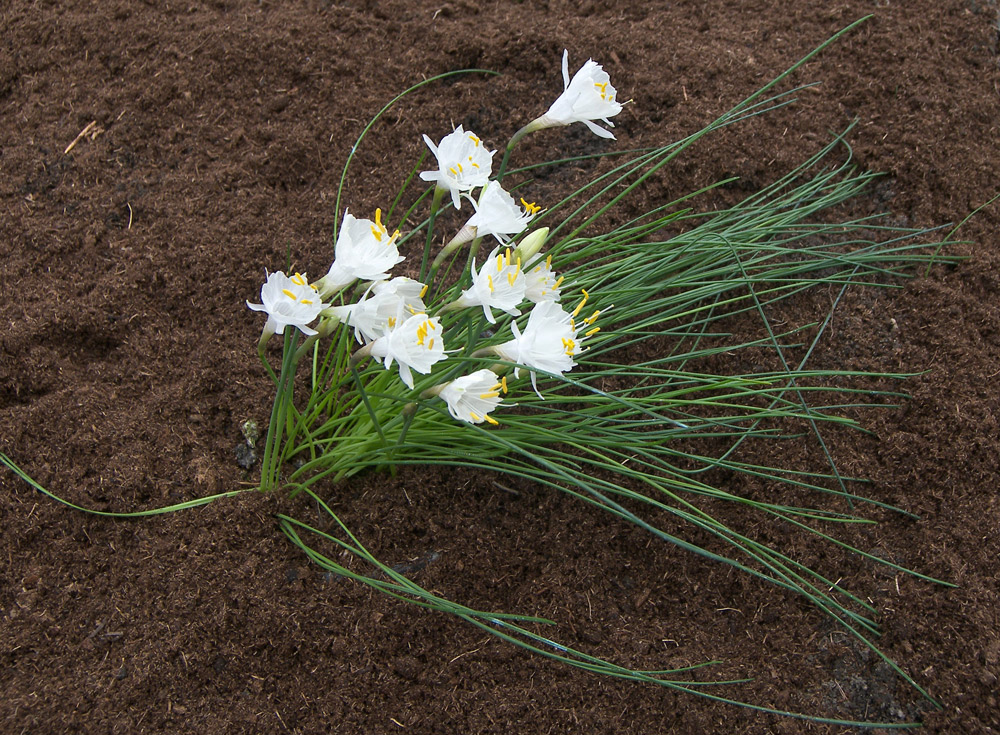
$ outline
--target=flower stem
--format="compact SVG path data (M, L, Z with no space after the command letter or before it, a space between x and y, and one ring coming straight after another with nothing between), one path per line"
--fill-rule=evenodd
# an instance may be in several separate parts
M428 263L430 250L433 243L433 238L435 219L440 208L441 202L447 190L441 186L437 186L434 191L431 206L428 223L424 250L421 263L419 280L423 282L427 273Z
M520 141L524 137L530 133L542 129L547 126L540 122L543 118L538 118L524 126L513 135L506 147L502 161L495 179L499 183L501 182L506 170L510 155L514 148Z

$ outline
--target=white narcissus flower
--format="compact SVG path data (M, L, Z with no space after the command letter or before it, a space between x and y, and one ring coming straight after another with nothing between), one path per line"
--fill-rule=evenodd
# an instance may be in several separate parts
M317 331L305 326L317 318L324 305L314 286L309 285L305 276L297 273L291 277L286 276L283 272L279 271L268 275L261 289L261 304L254 304L247 301L247 306L254 311L265 311L269 316L264 328L264 334L283 334L285 326L294 326L308 336L316 335Z
M401 233L397 231L391 235L381 221L381 209L376 209L375 220L357 219L346 210L335 247L335 259L326 276L315 284L324 295L336 293L357 280L372 281L387 279L389 270L405 258L399 255L396 241Z
M520 259L511 259L511 251L508 247L504 254L500 254L498 247L493 250L481 269L477 272L474 258L472 265L472 286L463 293L449 308L481 306L487 319L491 324L495 324L496 320L492 313L493 307L502 310L515 317L521 313L517 307L525 298L526 280L520 266Z
M460 377L439 388L438 396L447 403L449 412L453 418L470 423L478 424L484 421L495 425L499 423L488 415L502 402L501 391L506 393L506 383L491 370L481 369L469 375Z
M420 177L426 181L434 181L439 188L449 190L456 210L461 208L460 194L485 185L488 181L492 171L492 158L496 151L488 151L479 137L459 125L454 132L444 137L436 147L433 142L427 135L423 135L423 139L438 161L438 170L421 172Z
M365 344L373 342L395 326L400 310L405 316L427 311L421 297L426 293L427 286L415 280L405 277L397 277L388 281L378 281L366 292L358 303L352 305L331 307L326 310L355 329L355 337L359 343Z
M569 125L576 122L583 122L593 132L600 137L614 139L613 134L597 125L592 121L601 120L609 126L614 127L609 118L621 112L622 106L616 99L617 92L610 82L610 78L601 65L590 59L578 70L571 80L568 71L568 50L565 50L562 61L562 73L564 81L564 91L551 106L547 112L533 124L536 130L549 127Z
M551 267L551 254L544 260L525 272L526 282L525 298L536 303L543 301L560 301L560 288L563 280L562 276L557 278Z
M523 209L515 202L513 198L498 182L490 181L484 187L478 201L469 197L476 212L467 222L467 227L476 227L476 236L481 237L492 235L502 244L507 244L512 236L523 231L532 218L541 209L537 204L527 202L522 198Z
M571 370L577 364L572 358L581 351L580 339L574 317L580 312L589 295L584 290L584 297L572 313L567 313L556 301L541 301L531 311L523 334L514 321L510 322L514 339L493 348L494 353L501 358L529 368L560 375ZM531 381L536 394L543 398L537 387L536 374L531 371ZM591 326L600 312L595 311L593 315L583 320L585 325ZM586 332L584 337L594 335L600 328L594 327ZM520 368L515 368L515 376L519 376Z
M433 365L444 357L444 341L439 317L430 318L424 313L410 314L406 316L401 308L394 327L370 344L370 355L383 362L385 368L389 369L394 361L398 363L400 378L411 390L414 386L411 370L424 374L430 373Z

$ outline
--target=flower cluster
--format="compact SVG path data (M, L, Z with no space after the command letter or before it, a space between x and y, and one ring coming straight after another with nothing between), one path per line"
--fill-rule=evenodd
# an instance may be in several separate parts
M578 322L578 316L588 298L587 291L572 313L560 306L564 280L553 270L553 257L539 255L550 229L525 232L542 207L521 197L519 203L501 184L503 168L494 176L494 154L479 136L459 125L436 144L426 134L422 138L437 160L437 170L421 172L420 178L435 185L430 223L447 195L457 211L467 199L474 212L435 258L431 279L443 259L468 242L470 270L449 286L438 286L403 276L391 277L391 270L405 259L399 252L400 230L390 233L378 208L373 219L360 219L345 211L334 248L334 258L325 276L311 284L303 274L270 273L261 289L261 304L247 303L249 308L269 315L260 342L261 355L269 337L291 325L311 340L329 335L342 325L352 329L359 347L350 360L352 366L370 357L388 370L397 365L400 380L410 391L415 389L414 373L430 376L436 364L448 358L449 351L442 315L462 309L482 310L482 319L495 327L498 311L509 316L510 339L483 346L469 336L469 319L454 321L466 330L460 339L464 347L477 346L470 356L504 361L424 388L421 397L441 399L454 419L471 424L499 423L491 416L509 390L506 373L512 366L515 379L527 369L533 390L541 397L536 373L560 376L574 368L583 340L596 333L597 312ZM518 132L507 146L506 155L525 133L581 121L602 138L615 137L593 122L598 119L613 127L609 119L623 109L603 67L590 60L570 79L566 52L562 62L564 90L548 111ZM482 262L475 257L481 239L492 236L498 244ZM426 300L431 287L451 299ZM531 309L522 328L516 320L527 303ZM494 342L492 332L472 331L482 339ZM361 293L352 304L346 295Z

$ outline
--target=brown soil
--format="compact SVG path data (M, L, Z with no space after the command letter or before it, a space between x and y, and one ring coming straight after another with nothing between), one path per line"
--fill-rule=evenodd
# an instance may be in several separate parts
M361 149L348 184L351 210L368 213L385 201L429 135L462 122L500 144L560 91L559 56L603 61L628 106L616 122L622 148L663 143L695 131L844 26L869 12L875 17L809 65L795 80L823 82L797 104L721 137L669 172L671 195L737 173L741 192L759 188L857 117L850 139L860 166L887 173L871 198L903 225L932 226L959 220L995 193L1000 165L998 11L992 0L721 2L630 3L549 1L529 4L359 0L4 3L0 12L0 448L46 486L83 506L113 510L150 508L252 484L234 455L244 419L266 422L270 387L254 353L261 322L243 303L257 295L264 268L282 268L287 256L313 273L328 266L340 168L362 126L393 94L423 77L473 65L505 74L438 85L399 107ZM949 590L850 559L835 567L879 607L884 633L879 645L944 706L939 712L803 602L664 544L556 492L520 485L515 496L474 473L402 471L395 480L367 476L341 489L337 506L388 564L426 560L413 579L459 602L553 617L566 641L629 665L724 659L722 674L756 679L729 692L764 705L841 717L920 718L931 733L997 732L1000 659L998 450L1000 342L998 209L994 205L964 227L966 262L907 282L901 291L850 291L826 343L829 363L917 373L900 408L858 414L872 434L835 434L830 445L845 473L871 478L865 492L921 515L918 522L886 514L878 529L854 537L864 548L960 585ZM117 521L71 511L0 471L3 559L0 593L0 730L12 733L271 733L840 732L631 683L605 680L532 656L445 615L425 612L311 568L278 530L272 515L284 501L255 494L153 519ZM581 127L547 135L522 151L526 161L546 143L604 148ZM826 549L798 548L808 562L822 566ZM760 461L795 461L794 449L769 457Z

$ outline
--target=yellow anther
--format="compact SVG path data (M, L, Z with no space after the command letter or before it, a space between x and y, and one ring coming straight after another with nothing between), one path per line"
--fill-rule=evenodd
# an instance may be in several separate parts
M307 284L303 275L299 273L295 273L293 277L290 280L296 285L302 286Z
M510 250L511 249L507 248L505 254L505 263L504 261L505 266L509 267L510 265Z
M522 197L520 200L526 211L530 214L534 215L541 210L540 206L533 202L528 202Z
M601 312L600 310L595 310L592 315L586 318L584 322L589 325L594 323L597 319Z
M496 268L498 273L502 270L503 266L503 259L502 255L498 253L497 257L497 261Z
M429 284L425 284L421 290L419 294L419 298L423 298L426 294L428 290L429 286Z
M553 255L549 254L546 259L545 263L547 268L551 271L552 256Z
M449 168L448 170L452 173L453 176L457 176L459 174L458 173L454 168L450 167Z
M314 303L312 300L304 299L299 303L301 303L306 305L310 305Z
M425 323L429 328L432 331L436 330L436 326L433 321L427 320Z
M434 344L434 338L432 337L429 342L428 345L428 350L433 350Z
M459 171L460 172L464 172L461 164L459 163L456 164Z
M479 169L479 164L474 161L473 160L472 165ZM469 156L469 158L472 158L472 156Z
M473 141L473 143L477 146L477 148L480 143L480 139L473 134L469 133L469 139Z
M508 272L507 277L508 282L511 287L513 287L516 279L516 273Z
M298 301L297 300L296 294L292 291L287 289L282 289L282 293L286 295L289 298L294 301Z
M480 394L480 398L486 400L499 397L499 392L495 391L487 392L489 393Z
M489 423L492 425L499 425L499 422L494 419L488 415L485 415L483 418Z
M478 422L482 420L483 419L479 415L474 412L470 411L470 417L473 421Z
M487 275L487 280L490 293L494 293L494 288L493 281L491 276Z
M556 289L560 288L561 284L563 283L564 277L560 276L557 281L556 280L555 287Z
M599 332L602 329L599 327L594 327L594 328L586 332L584 336L589 337Z
M396 318L394 317L389 317L388 320L388 325L390 328L394 328L396 324Z
M508 390L506 376L503 376L501 380L502 392L507 395Z

